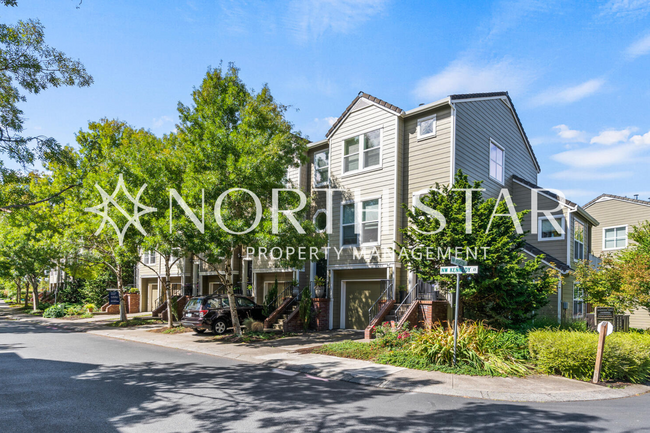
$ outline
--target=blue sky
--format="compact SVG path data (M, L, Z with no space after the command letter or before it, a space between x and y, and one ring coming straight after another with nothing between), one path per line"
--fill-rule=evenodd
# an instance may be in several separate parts
M650 198L650 0L611 0L587 2L523 1L469 2L411 2L391 0L217 1L159 1L85 0L77 9L78 0L21 0L17 8L2 8L2 23L38 17L45 26L47 42L72 57L81 59L96 81L90 88L51 89L39 95L30 95L23 107L27 118L26 133L51 135L63 143L74 143L74 133L100 117L118 118L161 135L174 129L178 100L189 104L192 88L199 85L208 67L234 61L248 86L259 89L266 82L279 102L292 106L287 117L312 140L322 139L329 126L361 89L406 110L454 93L509 90L542 167L539 184L563 190L569 199L583 203L603 192Z

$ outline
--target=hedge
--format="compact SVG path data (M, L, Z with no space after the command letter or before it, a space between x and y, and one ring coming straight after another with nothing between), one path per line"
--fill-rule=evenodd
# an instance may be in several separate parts
M598 339L598 334L587 332L540 330L529 332L529 348L531 359L541 373L556 374L569 378L587 381L592 379L594 370ZM635 383L642 383L650 380L650 335L635 333L615 333L607 337L606 341L602 367L601 380L625 381Z

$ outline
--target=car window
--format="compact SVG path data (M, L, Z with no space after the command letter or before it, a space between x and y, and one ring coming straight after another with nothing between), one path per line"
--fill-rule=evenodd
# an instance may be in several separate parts
M188 302L184 309L187 310L198 310L200 305L200 299L193 299Z
M207 305L208 308L211 309L215 309L222 308L222 306L221 299L215 298L217 299L212 299L208 300Z
M255 305L255 303L249 299L247 298L236 298L238 308L239 307L254 307Z

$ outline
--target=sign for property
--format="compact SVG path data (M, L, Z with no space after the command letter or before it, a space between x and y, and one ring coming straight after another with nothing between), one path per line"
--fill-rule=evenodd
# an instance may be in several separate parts
M614 307L595 307L595 323L599 323L603 321L614 322Z
M109 301L109 305L119 305L120 303L119 293L118 290L109 290L108 301Z
M478 266L447 266L440 268L440 274L478 274Z

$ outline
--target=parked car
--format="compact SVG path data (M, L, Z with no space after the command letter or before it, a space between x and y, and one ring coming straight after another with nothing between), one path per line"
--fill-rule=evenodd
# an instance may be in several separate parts
M188 302L183 311L183 316L181 320L182 326L193 329L196 333L202 333L209 329L215 334L220 335L226 332L228 328L232 327L232 321L228 297L224 294L216 294L207 296L193 298ZM247 317L251 317L256 320L263 321L266 317L263 313L263 306L257 304L245 296L235 295L238 315L241 324Z

